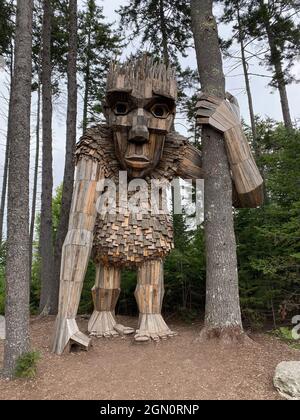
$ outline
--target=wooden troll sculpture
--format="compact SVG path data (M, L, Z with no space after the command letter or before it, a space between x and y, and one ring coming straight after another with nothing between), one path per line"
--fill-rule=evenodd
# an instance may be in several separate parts
M147 57L122 64L112 63L108 77L105 113L107 123L89 129L78 144L76 154L76 174L68 232L63 248L61 272L59 312L56 323L53 351L61 355L68 345L76 344L88 349L91 339L80 332L76 322L76 317L89 258L92 257L96 265L95 285L92 291L94 310L88 325L89 336L104 337L132 334L134 330L118 324L115 319L115 309L120 293L121 270L125 267L137 268L138 278L135 294L140 314L135 338L137 342L165 339L174 335L165 322L161 314L164 291L163 262L173 247L173 234L172 221L169 214L152 214L151 210L137 214L129 211L119 199L115 214L98 214L96 204L103 191L99 186L104 179L113 181L118 187L120 171L127 171L128 181L143 178L150 185L152 179L166 179L170 181L177 177L196 180L203 177L200 152L183 137L172 130L176 110L177 88L174 70ZM241 127L236 105L231 101L203 95L197 107L199 124L209 124L224 134L236 196L241 207L256 207L262 203L262 180Z

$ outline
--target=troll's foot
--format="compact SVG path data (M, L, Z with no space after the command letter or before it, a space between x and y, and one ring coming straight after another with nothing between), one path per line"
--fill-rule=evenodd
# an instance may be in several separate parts
M114 316L114 313L110 311L103 311L99 312L95 310L89 322L88 328L90 335L98 338L102 337L106 337L108 338L113 337L117 337L120 335L126 335L134 333L134 329L122 325L117 323Z
M161 340L167 340L168 338L176 336L177 334L169 329L163 318L161 314L141 314L140 317L140 325L138 330L136 331L135 340L138 343L148 342L151 340L157 342Z

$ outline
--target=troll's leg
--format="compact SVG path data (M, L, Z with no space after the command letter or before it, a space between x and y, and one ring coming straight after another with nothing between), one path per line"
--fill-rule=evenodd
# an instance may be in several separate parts
M53 352L59 355L63 353L65 349L75 344L87 349L90 344L90 338L84 335L79 329L76 322L76 317L79 305L86 270L89 258L92 240L92 235L85 231L70 230L65 240L62 256L60 288L59 307L59 312L56 320L54 337L53 338Z
M89 322L88 329L92 336L103 337L112 337L117 336L120 334L130 334L134 332L133 328L128 328L118 324L115 319L115 309L120 293L121 270L119 268L111 266L104 266L100 264L96 268L96 278L95 285L92 291L94 306L94 312Z
M136 333L135 340L138 342L148 341L150 340L159 341L159 339L166 339L176 334L169 329L161 314L162 303L164 294L164 280L163 261L158 259L146 262L138 270L138 282L135 294L140 313L139 320L139 327Z

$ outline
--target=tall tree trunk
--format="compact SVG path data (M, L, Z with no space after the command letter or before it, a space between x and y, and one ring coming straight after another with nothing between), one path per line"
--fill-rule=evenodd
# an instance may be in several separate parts
M86 71L84 80L85 82L84 94L83 115L83 124L82 122L83 128L83 133L84 135L86 131L88 126L88 103L89 99L90 81L90 58L91 40L91 36L89 31L88 35L86 53L87 58L86 65Z
M239 40L241 51L242 63L245 80L246 91L247 93L249 111L250 117L251 127L253 139L253 147L256 152L257 145L257 133L255 117L252 95L249 76L247 60L246 59L244 38L244 32L242 26L240 14L239 3L237 5L237 16L239 35Z
M168 67L170 63L170 58L169 54L168 45L169 39L168 41L166 22L165 11L165 7L164 0L159 0L159 10L160 28L162 36L163 56L165 65Z
M37 114L36 133L36 151L35 156L34 179L33 187L32 202L31 211L30 234L30 257L29 264L30 270L32 270L33 248L33 243L35 223L36 212L37 192L38 182L38 178L40 147L40 122L41 100L41 92L40 63L39 65L38 88Z
M52 206L53 175L52 170L52 96L51 74L52 72L51 59L51 23L52 13L51 2L44 0L43 5L44 12L43 21L43 34L42 41L43 45L42 56L42 128L43 137L42 158L42 185L41 208L40 244L41 262L41 284L40 311L44 316L52 313L53 275L53 267L54 263L53 250Z
M271 50L272 60L274 64L276 81L278 88L280 96L282 112L283 116L283 120L286 128L291 129L293 128L292 120L291 118L288 98L285 79L280 56L274 43L273 34L269 33L268 36L269 41Z
M261 157L260 148L258 142L258 138L255 117L252 94L251 89L248 68L245 51L244 35L244 31L243 31L240 13L239 3L238 1L237 8L237 18L239 30L239 39L241 50L242 63L245 80L245 83L248 101L249 112L250 116L251 127L253 142L253 148L256 159L260 159ZM264 181L263 187L264 191L264 203L267 204L268 200L268 195L266 187L265 176L265 169L263 165L259 165L260 172Z
M12 109L11 99L12 95L12 80L11 82L10 95L9 104L8 125L6 141L5 155L4 166L1 197L0 212L0 246L4 238L3 237L4 217L6 201L7 187L8 174L9 162L9 150L11 133Z
M232 181L223 136L210 127L204 127L202 135L203 143L203 168L205 176L205 234L207 261L207 285L205 326L202 337L213 337L232 338L238 336L242 333L242 326L239 296L237 263L236 242L234 230L232 206ZM202 91L225 99L225 81L222 64L222 59L219 45L217 24L212 12L213 0L191 0L192 12L192 23L195 41L196 51Z
M6 277L6 304L5 308L6 322L6 335L4 355L4 374L8 377L13 378L16 364L19 357L27 353L30 349L29 332L29 199L30 133L31 86L32 64L32 28L33 0L18 0L17 4L14 77L11 106L13 118L11 125L10 152L10 158L8 182L7 254Z
M163 52L163 56L164 64L168 67L170 66L170 62L169 45L169 40L167 32L167 26L165 12L165 4L164 0L159 0L159 14L160 28L162 39ZM175 131L175 121L173 121L171 129L171 131Z
M69 42L68 65L67 71L68 77L68 96L67 119L67 131L66 148L65 165L60 220L56 238L54 258L54 272L55 294L54 298L56 305L54 309L57 311L58 307L59 284L62 247L68 230L69 217L71 205L73 189L75 164L74 163L74 156L76 141L77 115L77 0L70 0L69 7Z
M266 16L265 21L265 27L267 35L270 48L271 57L271 61L274 67L275 73L274 77L279 91L284 124L287 129L293 129L293 126L290 111L288 97L287 93L285 77L282 64L282 58L280 52L277 47L276 42L276 34L274 34L270 23L268 10L269 6L263 1L265 0L260 0L260 4L262 9L267 9L267 13L263 14Z
M8 174L9 162L9 149L11 134L12 112L12 100L13 70L14 64L13 53L14 55L13 40L11 43L11 49L10 72L10 90L9 105L8 118L7 133L6 140L5 155L4 166L2 186L1 198L0 207L0 246L3 240L3 236L4 218L6 201L7 189Z

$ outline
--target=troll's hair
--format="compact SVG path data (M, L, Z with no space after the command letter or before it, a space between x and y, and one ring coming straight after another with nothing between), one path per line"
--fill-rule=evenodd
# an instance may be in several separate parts
M148 55L143 55L141 58L130 59L124 63L114 62L111 63L108 75L107 84L108 91L117 90L131 90L138 96L147 98L152 97L153 93L160 93L177 100L177 86L175 70L171 67L167 67L163 62L157 62L155 59Z

